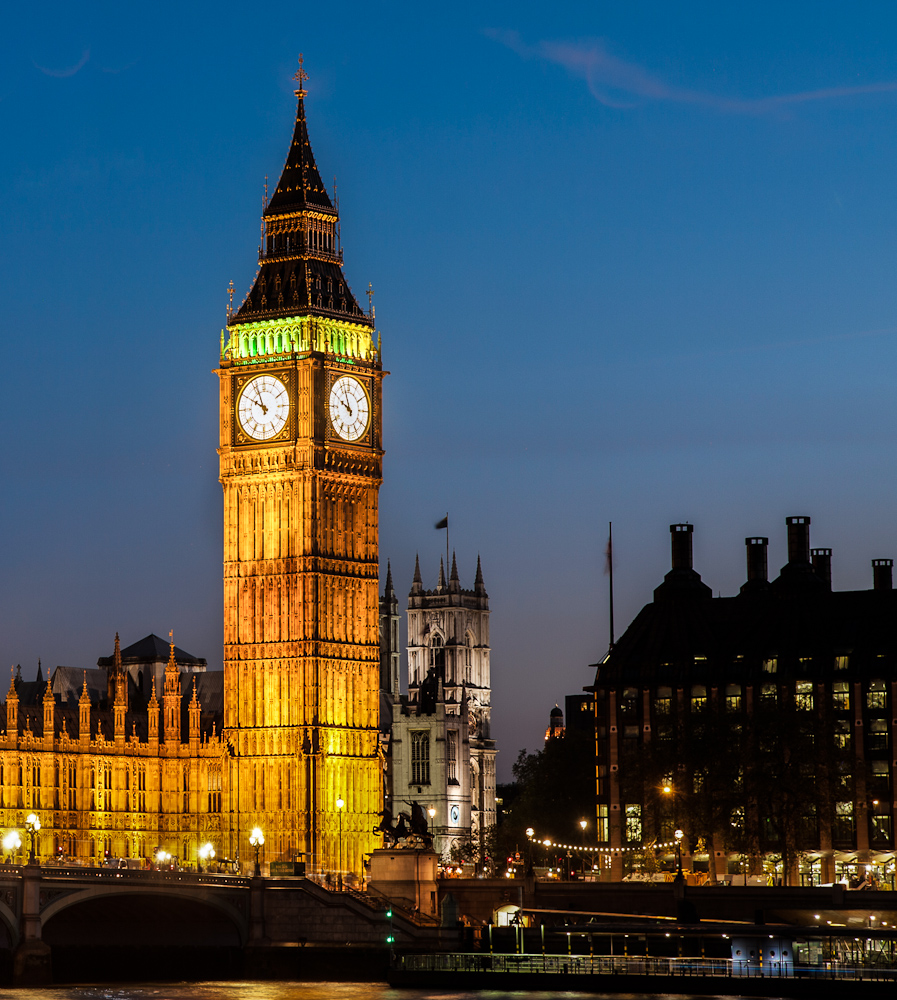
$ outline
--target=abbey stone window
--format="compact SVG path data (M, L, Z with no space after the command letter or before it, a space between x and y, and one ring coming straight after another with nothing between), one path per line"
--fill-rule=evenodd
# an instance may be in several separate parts
M429 731L413 731L411 735L411 757L412 773L411 784L421 785L430 783L430 744Z
M446 777L448 782L457 784L457 742L458 732L454 730L448 730L446 733Z
M429 665L432 667L444 667L445 661L445 652L443 645L442 639L437 633L431 637L429 655Z

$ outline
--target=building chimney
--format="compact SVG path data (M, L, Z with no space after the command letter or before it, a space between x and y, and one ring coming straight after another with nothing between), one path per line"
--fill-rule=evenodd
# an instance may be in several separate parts
M692 541L693 525L689 524L670 524L672 570L691 570L693 566L693 558Z
M788 563L809 563L810 559L809 534L809 527L811 520L809 516L794 516L786 518L788 545Z
M745 539L747 563L747 582L768 582L768 568L767 555L768 537L749 537Z
M893 587L892 575L893 559L872 559L874 585L874 590L891 590Z
M831 562L832 550L829 548L816 548L811 550L812 564L817 576L831 589Z

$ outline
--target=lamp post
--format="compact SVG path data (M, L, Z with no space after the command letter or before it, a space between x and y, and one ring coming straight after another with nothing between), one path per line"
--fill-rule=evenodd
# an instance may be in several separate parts
M535 831L532 827L528 827L525 831L527 838L527 870L526 874L534 873L533 865L532 844L532 840Z
M585 865L584 861L585 857L585 833L587 825L587 820L582 818L579 822L582 833L581 839L582 853L582 876L585 880Z
M215 856L215 852L211 843L208 842L200 847L198 854L200 861L200 874L202 871L202 866L203 862L210 863Z
M171 854L160 848L156 854L156 861L160 871L165 864L170 866Z
M681 858L681 842L684 836L684 832L680 829L676 829L674 835L676 841L677 863L677 868L676 881L680 882L684 880Z
M32 811L26 818L25 822L26 830L30 837L29 858L28 864L36 864L35 845L35 837L41 826L40 820L36 814Z
M261 876L259 854L260 848L265 842L264 836L262 830L258 827L254 827L251 833L249 840L251 845L255 851L254 876L258 877Z
M339 821L338 856L338 886L342 890L342 819L345 802L342 797L338 797L335 804L338 811Z
M17 830L12 829L4 837L2 843L3 849L9 855L14 855L21 846L21 838Z

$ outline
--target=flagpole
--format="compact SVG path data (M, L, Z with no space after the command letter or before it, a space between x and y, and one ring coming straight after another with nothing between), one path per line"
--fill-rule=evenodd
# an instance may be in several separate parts
M608 556L609 572L609 616L610 634L609 649L613 648L615 639L614 634L614 595L613 572L612 522L609 522Z
M446 514L446 571L447 577L450 573L449 558L449 528L448 511Z

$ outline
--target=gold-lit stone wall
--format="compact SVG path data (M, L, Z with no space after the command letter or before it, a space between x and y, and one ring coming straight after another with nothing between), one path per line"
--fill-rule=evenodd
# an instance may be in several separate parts
M265 832L264 859L291 860L302 852L312 867L361 872L362 856L377 846L373 832L382 805L381 772L378 757L379 657L378 545L378 491L381 479L380 426L380 366L376 361L347 364L335 355L318 352L287 362L279 356L262 365L224 358L221 369L221 425L220 470L224 496L224 606L225 734L234 751L241 827L260 826ZM284 382L291 395L291 414L283 435L271 445L240 438L233 408L246 381L269 370ZM364 443L350 447L327 433L326 383L344 371L365 379L371 390L372 424ZM340 817L337 799L346 803Z
M13 861L26 858L30 845L25 830L25 818L33 811L42 823L34 845L37 857L45 861L52 856L99 864L106 856L151 859L160 848L182 861L195 865L200 845L212 841L220 857L233 857L240 849L240 831L230 830L227 789L228 753L220 734L201 730L199 704L194 698L188 703L188 730L182 733L179 693L175 728L165 733L165 705L152 698L148 711L139 719L142 735L137 735L135 714L128 712L121 688L112 711L101 712L91 705L85 685L77 708L57 705L49 681L42 700L42 718L28 716L20 707L15 682L10 686L5 707L6 730L0 736L0 829L18 829L23 843ZM177 684L177 666L171 661L165 680Z

